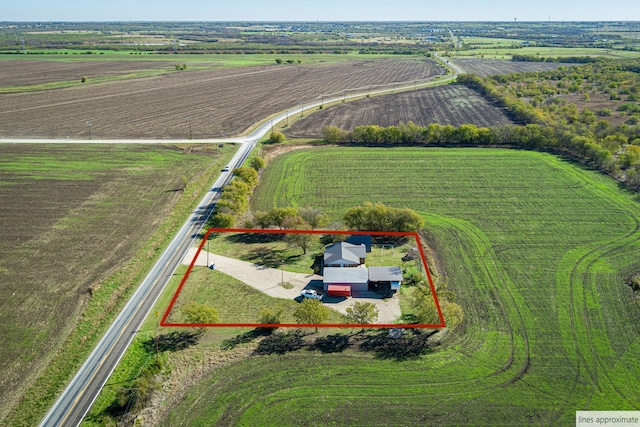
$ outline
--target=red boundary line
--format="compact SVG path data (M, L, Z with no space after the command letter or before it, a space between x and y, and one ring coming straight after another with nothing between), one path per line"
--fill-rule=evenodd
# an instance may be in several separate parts
M304 327L325 328L412 328L445 328L446 324L441 309L419 236L417 232L382 232L350 231L322 230L292 230L270 229L244 229L222 228L210 228L206 233L198 249L174 295L160 323L164 327L229 327L276 328L300 328ZM195 324L185 323L169 323L167 320L192 270L198 257L211 233L256 233L279 234L323 234L356 235L395 236L415 237L423 265L436 306L440 322L439 324L276 324L242 323Z

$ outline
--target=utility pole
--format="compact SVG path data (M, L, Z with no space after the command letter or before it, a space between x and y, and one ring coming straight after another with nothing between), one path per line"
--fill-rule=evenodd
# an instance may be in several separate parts
M282 274L281 279L281 286L285 285L284 284L284 260L282 260L281 263L281 270Z
M189 130L190 138L188 139L193 139L192 130L192 122L190 118L189 120Z
M89 133L90 138L88 139L92 140L92 126L91 121L87 121L87 122Z

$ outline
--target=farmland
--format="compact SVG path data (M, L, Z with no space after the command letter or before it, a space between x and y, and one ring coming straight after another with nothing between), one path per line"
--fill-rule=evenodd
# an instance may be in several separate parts
M338 62L318 65L288 64L228 69L176 72L153 77L129 79L34 92L0 94L0 133L1 137L88 138L155 138L159 139L206 138L242 133L251 125L274 113L325 95L343 93L345 89L352 89L425 79L444 73L443 69L427 58L413 58L378 59ZM41 75L47 63L38 63L28 69L37 76ZM116 68L108 62L104 62L107 74Z
M332 126L351 131L357 126L362 125L396 126L402 122L412 121L419 125L427 125L433 123L458 126L467 123L479 126L492 126L510 124L511 122L501 110L491 105L475 92L465 87L450 85L404 93L384 95L372 98L366 98L346 104L334 106L315 113L307 118L298 121L286 131L287 135L294 137L321 137L324 126Z
M230 146L194 150L189 154L175 147L164 146L68 145L27 145L1 144L0 149L0 228L4 231L0 240L0 272L2 316L0 330L2 341L0 372L1 420L43 371L59 388L67 379L69 364L78 363L90 348L109 315L122 301L117 298L128 291L139 279L140 270L145 271L167 238L152 233L159 229L167 236L200 199L196 196L232 155L234 148ZM44 385L29 396L33 400L22 409L19 417L42 416L42 405L50 404L52 391ZM53 355L77 325L80 329L72 336L73 356L50 364ZM82 312L85 323L78 320ZM169 215L174 208L180 213Z
M461 67L467 73L476 74L484 77L489 75L504 74L518 72L530 72L554 70L561 66L566 64L550 62L519 62L491 59L467 58L456 58L455 63Z
M253 209L265 210L273 206L319 206L336 219L348 208L366 200L410 207L422 213L427 222L426 232L443 265L443 274L465 312L465 321L443 346L421 359L396 363L348 351L329 354L292 353L246 360L214 373L189 394L167 422L197 420L206 423L268 424L277 412L279 423L293 424L305 419L327 424L337 417L346 422L388 423L390 415L400 424L461 423L481 419L490 424L571 424L577 409L634 409L639 397L638 363L640 310L625 281L638 267L640 247L637 219L640 209L636 195L620 191L613 180L587 172L547 154L501 150L463 149L398 149L322 148L298 151L272 160L253 198ZM372 191L364 192L354 182L367 182ZM206 404L195 403L206 394Z

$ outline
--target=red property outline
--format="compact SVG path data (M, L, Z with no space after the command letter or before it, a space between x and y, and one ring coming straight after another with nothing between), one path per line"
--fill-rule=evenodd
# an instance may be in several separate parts
M291 328L313 327L318 328L360 328L364 327L371 328L445 328L446 324L441 309L419 236L417 232L377 232L355 231L315 230L292 230L270 229L244 229L222 228L210 228L206 233L199 247L169 305L160 323L164 327L216 327ZM437 310L440 321L440 324L296 324L228 323L204 324L178 323L169 323L167 320L193 268L198 257L211 233L256 233L279 234L327 234L352 235L397 236L414 237L416 242Z

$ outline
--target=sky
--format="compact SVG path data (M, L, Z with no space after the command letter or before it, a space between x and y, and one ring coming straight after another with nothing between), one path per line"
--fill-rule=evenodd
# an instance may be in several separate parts
M0 4L0 21L318 21L549 21L636 21L640 20L640 1L636 0L532 0L528 1L516 0L384 0L246 0L226 1L204 0L36 0L3 0Z

